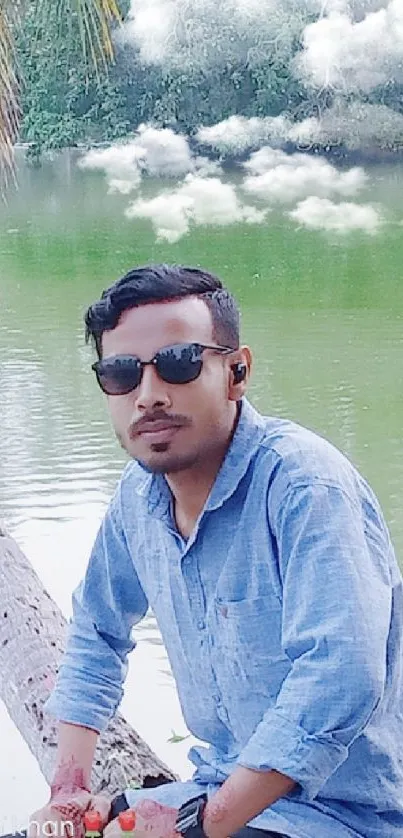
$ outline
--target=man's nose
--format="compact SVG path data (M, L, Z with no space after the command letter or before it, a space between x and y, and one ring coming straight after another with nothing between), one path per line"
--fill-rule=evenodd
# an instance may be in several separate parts
M146 411L159 406L168 404L170 400L168 389L168 384L162 380L158 374L154 365L148 365L143 368L142 380L136 391L136 406L138 410Z

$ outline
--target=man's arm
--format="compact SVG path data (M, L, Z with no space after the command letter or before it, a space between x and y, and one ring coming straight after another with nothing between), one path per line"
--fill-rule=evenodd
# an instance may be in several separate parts
M55 771L51 786L51 798L55 797L62 790L67 793L74 794L78 791L84 789L90 791L91 785L91 775L94 756L99 732L82 726L59 722L58 727L58 740L55 764Z
M148 603L136 572L132 556L126 541L121 518L119 489L110 503L94 544L85 577L73 594L73 616L70 622L66 646L55 687L45 705L45 710L66 725L60 727L59 753L63 762L79 750L84 761L82 767L87 783L96 741L96 733L104 730L120 704L128 666L128 655L135 647L136 643L131 637L131 629L147 613Z
M48 833L48 825L52 822L54 835L70 835L74 838L84 838L84 828L83 817L89 806L97 811L103 825L108 822L111 806L111 798L104 794L92 795L90 790L91 772L98 732L81 726L59 723L58 728L58 744L54 777L52 781L49 801L31 816L27 829L27 838L37 838Z
M226 838L243 827L264 810L274 803L279 798L292 791L296 784L293 780L276 771L257 772L239 765L233 773L225 782L221 788L207 803L203 820L203 830L208 838Z
M346 759L351 745L367 726L382 696L386 674L386 650L391 611L391 587L388 568L389 539L382 523L373 515L370 523L365 521L359 499L348 495L340 487L319 483L293 487L270 521L278 547L278 560L283 592L282 646L292 665L273 707L269 708L241 752L236 769L205 807L205 825L208 838L224 838L251 820L280 797L294 790L309 800L314 799L329 778ZM366 534L366 527L371 527L371 537Z

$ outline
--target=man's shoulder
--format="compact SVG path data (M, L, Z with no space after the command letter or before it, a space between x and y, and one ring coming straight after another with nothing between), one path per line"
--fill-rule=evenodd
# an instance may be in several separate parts
M349 493L355 493L359 485L365 486L365 482L349 458L332 442L317 432L286 418L263 416L265 429L260 444L260 456L258 460L262 466L267 457L271 461L270 478L280 490L282 497L289 490L301 485L311 485L320 483L337 486Z
M280 459L289 462L312 464L312 457L314 457L315 465L331 462L332 464L336 461L345 463L352 466L346 455L329 439L317 431L304 426L292 420L280 417L264 416L263 420L265 429L261 442L262 447L274 451Z

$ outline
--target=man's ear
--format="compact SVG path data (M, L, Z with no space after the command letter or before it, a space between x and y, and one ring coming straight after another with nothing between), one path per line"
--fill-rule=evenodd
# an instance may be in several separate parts
M229 396L230 400L239 401L243 396L246 390L247 383L250 373L252 362L252 356L249 347L245 346L240 348L239 360L230 365Z
M240 383L245 380L247 372L246 364L239 362L231 366L231 368L233 375L233 384L236 385Z

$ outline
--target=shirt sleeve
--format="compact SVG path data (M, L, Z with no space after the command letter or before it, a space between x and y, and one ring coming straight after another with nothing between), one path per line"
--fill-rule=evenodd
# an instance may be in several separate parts
M96 538L84 578L72 595L73 615L68 625L67 642L55 686L44 706L45 711L55 716L58 720L86 726L101 732L115 713L123 697L123 687L128 667L128 655L137 645L131 637L131 630L147 612L148 602L139 581L121 523L119 490L109 506Z
M391 588L388 566L389 547L387 530L380 520L367 523L358 498L351 498L338 486L317 484L298 486L290 490L273 523L283 590L282 646L292 665L273 706L268 709L252 736L240 754L239 763L256 770L274 769L294 779L300 786L299 793L308 800L313 800L330 777L347 758L350 746L368 724L382 697L386 676L386 652L391 610Z

